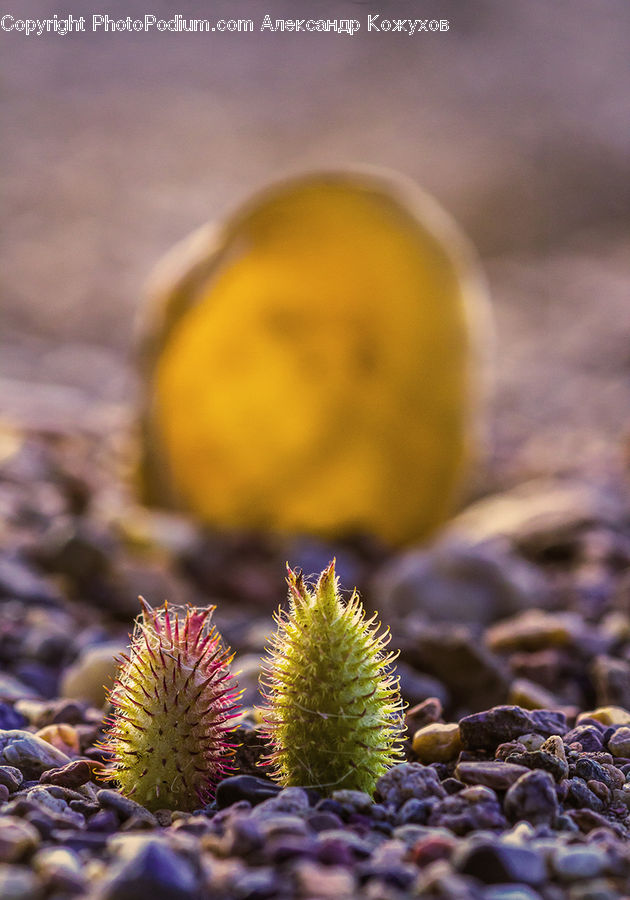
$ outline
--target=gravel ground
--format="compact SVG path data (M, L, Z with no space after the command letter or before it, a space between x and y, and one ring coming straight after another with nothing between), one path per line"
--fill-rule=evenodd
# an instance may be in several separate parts
M366 540L332 547L308 538L267 539L200 534L185 520L152 518L116 490L116 442L14 432L3 434L0 499L6 522L0 555L0 895L4 898L192 898L425 897L491 900L610 900L630 892L630 501L625 483L566 478L533 481L476 502L457 517L433 547L394 554ZM316 573L335 551L343 586L359 583L367 606L377 605L401 653L398 669L406 704L406 760L380 778L374 797L346 789L322 797L315 789L278 788L260 765L265 743L257 718L259 661L283 587L284 559ZM219 783L215 801L194 813L145 809L99 780L106 699L103 686L113 677L115 655L125 649L139 589L156 605L166 596L177 602L217 603L216 622L235 652L245 709L236 731L235 771Z

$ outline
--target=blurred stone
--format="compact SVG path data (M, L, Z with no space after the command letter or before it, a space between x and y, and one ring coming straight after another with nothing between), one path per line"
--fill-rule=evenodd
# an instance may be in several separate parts
M40 576L33 571L26 562L15 556L1 555L0 560L0 598L14 598L34 604L53 607L58 605L61 599L60 594Z
M578 614L568 613L550 613L537 609L531 609L507 621L502 622L487 630L485 637L486 643L493 650L502 652L520 650L535 651L553 647L571 646L577 643L584 634L585 626L583 619Z
M600 722L605 726L618 725L630 725L630 710L614 706L604 706L593 711L581 713L577 718L577 725L581 724L585 720L591 719Z
M12 816L0 817L0 863L12 863L17 862L32 852L40 844L40 836L37 830L29 823L19 818Z
M546 582L538 570L509 553L500 543L476 544L445 540L424 551L415 551L395 558L378 574L373 586L374 602L385 618L404 617L410 614L425 615L432 621L458 622L479 625L489 623L536 604L544 603L547 590Z
M452 533L480 541L501 536L508 538L514 546L531 558L538 558L558 545L573 541L577 532L589 526L603 524L622 530L628 515L628 499L618 486L573 479L543 478L525 483L503 493L483 499L472 505L455 519L451 527Z
M508 696L508 702L513 705L520 706L526 709L553 709L562 706L561 702L549 691L537 684L526 679L517 679L511 684Z
M403 659L421 671L426 672L436 677L445 685L452 697L453 704L469 707L485 707L504 702L507 698L508 686L507 672L496 657L464 626L433 625L408 617L401 626L394 631L393 642L400 647Z
M597 704L601 706L612 706L624 708L630 708L630 663L624 660L603 655L596 657L591 666L592 675L595 688Z
M413 667L403 661L396 661L396 674L399 678L400 692L404 700L412 706L416 706L428 698L435 697L444 705L449 704L449 694L443 683L436 678L418 671Z
M119 642L112 642L89 647L83 650L76 662L66 670L63 676L61 686L61 695L66 698L85 700L97 707L102 707L106 701L106 685L111 686L118 668L117 657L127 650L127 646Z
M0 897L4 900L39 900L43 895L43 886L35 874L24 866L1 864L0 869Z

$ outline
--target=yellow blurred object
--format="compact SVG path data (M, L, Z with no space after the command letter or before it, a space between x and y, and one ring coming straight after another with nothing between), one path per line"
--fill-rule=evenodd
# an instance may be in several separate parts
M426 537L446 519L477 444L477 407L481 391L480 360L487 332L485 294L472 251L453 223L433 200L400 179L373 173L350 172L312 175L285 181L258 195L217 230L207 226L173 250L156 273L145 322L143 352L145 396L141 474L145 501L187 509L218 528L317 533L330 536L353 532L373 533L394 544Z

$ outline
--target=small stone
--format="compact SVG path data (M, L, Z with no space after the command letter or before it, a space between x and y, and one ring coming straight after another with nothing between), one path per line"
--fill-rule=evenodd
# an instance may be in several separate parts
M9 793L13 793L19 789L23 781L23 776L20 770L11 766L0 766L0 785L7 786Z
M425 825L433 808L437 801L436 798L421 800L417 798L410 798L401 806L396 815L396 824L403 825L413 823Z
M597 702L604 707L609 706L627 708L630 704L630 663L624 660L603 655L598 655L592 663L591 669L596 695Z
M519 735L516 740L516 741L524 746L527 751L534 751L540 749L545 740L545 738L541 735L533 733L529 733L527 734Z
M483 785L497 791L506 791L524 774L528 771L525 767L504 762L490 761L473 762L465 761L459 763L455 770L455 777L467 784L476 784Z
M608 706L598 707L593 711L581 713L577 718L577 724L580 725L584 719L595 720L607 726L616 725L630 725L630 713L627 709L616 706Z
M101 767L90 761L81 759L70 763L60 768L48 770L40 778L40 782L44 784L51 784L71 788L76 788L80 787L88 782L92 779L94 770Z
M535 886L543 883L546 878L546 868L542 857L533 850L494 842L484 841L467 846L457 853L455 863L458 870L488 884L500 884L508 882L518 882Z
M402 660L398 660L396 669L399 680L400 692L404 700L412 707L431 697L437 697L443 705L449 704L450 700L449 692L439 679L425 673L418 671L416 667L409 664Z
M413 751L422 763L439 762L447 762L453 759L458 755L462 748L458 723L441 724L435 723L426 725L415 732L412 744Z
M4 900L39 900L43 895L43 887L34 872L22 866L1 864L0 869L0 897Z
M307 814L310 806L309 800L309 796L306 790L298 787L288 787L282 789L276 794L257 805L251 815L255 818L257 817L262 818L271 814L282 813L301 816Z
M17 678L6 672L0 672L0 700L7 703L16 702L23 698L34 698L37 696L36 692L22 682Z
M66 724L52 724L44 727L36 732L36 737L40 738L68 755L73 754L78 754L80 750L78 733L74 727Z
M528 710L543 709L555 709L562 705L556 697L549 691L545 688L525 678L521 678L514 681L510 687L508 698L508 703L520 706Z
M177 854L161 840L150 840L140 844L136 851L110 874L100 887L97 893L99 900L137 900L142 897L152 900L199 900L199 885L191 864L185 859Z
M506 884L504 885L489 886L484 892L484 900L542 900L541 895L536 891L525 885L514 885Z
M597 726L585 724L580 724L564 735L564 740L568 747L579 742L584 752L600 752L603 748L603 731Z
M144 807L134 801L130 798L125 797L117 791L109 789L100 789L96 795L96 799L103 808L113 810L122 822L134 817L146 822L152 826L156 827L158 823L154 815Z
M106 686L111 685L119 666L119 656L127 650L127 646L119 642L111 642L86 648L81 654L76 662L66 670L63 676L61 686L61 695L65 698L87 701L96 707L103 707L106 701Z
M588 788L584 781L579 776L568 780L566 803L578 809L589 809L600 813L604 808L604 804L598 796Z
M21 770L25 777L39 777L45 770L62 767L71 761L68 756L45 741L29 732L17 730L0 731L0 765L5 765L13 766Z
M64 848L51 847L39 850L34 856L31 864L35 872L41 875L46 884L47 889L72 894L82 893L85 885L85 880L82 863L78 855L74 851Z
M437 722L442 718L443 707L439 698L434 697L430 697L408 710L405 716L405 721L409 732L413 733L424 726Z
M528 711L516 706L503 705L465 717L459 723L462 744L467 749L485 749L494 750L499 744L514 740L521 734L528 732L539 733L547 736L566 733L566 718L563 713L545 710Z
M536 651L550 647L572 646L581 639L585 628L583 619L575 613L552 613L537 609L529 609L514 618L503 621L488 630L485 637L488 646L492 651L510 652L519 650Z
M410 616L404 621L404 629L396 633L396 640L405 660L420 670L436 676L452 696L454 705L462 704L467 707L482 708L489 705L505 702L508 688L508 680L504 668L497 658L480 642L472 629L462 626L431 624L419 619L415 620Z
M464 835L479 829L497 830L507 827L507 823L496 795L491 789L481 786L467 787L458 793L439 801L432 810L429 820L429 826L446 828L458 835Z
M0 730L9 730L20 729L27 724L27 719L16 709L8 703L0 700Z
M446 796L446 792L440 782L436 771L432 768L416 763L404 763L393 767L377 780L375 796L388 806L398 809L407 800L413 797L424 799L431 797L441 798Z
M18 862L28 855L39 846L40 836L36 828L28 822L20 818L12 816L0 817L0 863L13 863Z
M296 867L294 875L300 897L316 897L322 900L345 900L356 896L356 881L352 872L341 866L325 866L321 864L305 860Z
M606 853L595 847L581 846L567 846L558 848L551 857L551 863L553 870L558 878L564 881L574 881L584 879L594 878L603 873L607 863Z
M501 542L476 543L450 537L433 544L429 550L415 550L396 557L381 570L375 582L376 605L389 618L421 613L436 621L486 624L533 605L547 592L546 582L537 569L509 552Z
M626 758L630 757L630 727L626 726L622 726L615 731L608 741L608 749L613 756Z
M508 762L519 764L531 769L540 769L550 772L556 781L560 782L568 776L569 768L562 739L555 735L548 738L541 744L540 749L523 753L518 752L510 754L507 758Z
M251 775L237 775L223 779L219 784L216 791L216 804L218 809L224 809L239 801L244 800L248 801L254 806L268 799L276 796L281 790L280 786L270 781Z
M553 823L559 812L559 806L553 777L549 773L539 770L535 770L524 773L507 792L504 803L505 813L512 822L524 820L534 825Z

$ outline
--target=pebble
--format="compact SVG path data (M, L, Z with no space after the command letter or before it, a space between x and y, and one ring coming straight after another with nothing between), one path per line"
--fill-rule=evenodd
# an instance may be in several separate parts
M31 853L40 844L40 837L38 831L28 822L20 818L8 815L0 817L0 863L11 863L18 862Z
M507 791L522 775L528 771L525 767L504 762L490 761L475 762L463 761L458 764L455 770L455 777L464 783L473 785L477 784L485 786L497 791Z
M198 880L191 864L184 858L177 854L162 841L148 840L140 845L134 853L111 872L97 890L98 900L138 900L143 897L152 900L199 900L200 890Z
M111 685L118 668L118 660L121 654L127 651L127 645L120 642L109 642L84 649L77 660L65 670L60 687L61 697L77 700L84 700L96 707L103 707L106 701L106 687Z
M42 774L40 778L41 783L51 784L71 788L78 788L90 781L93 776L94 769L99 767L87 760L82 759L69 763L61 768L51 769Z
M508 826L496 794L490 789L482 786L466 787L460 792L441 800L434 806L429 819L429 825L446 828L458 835L464 835L479 829L498 830Z
M593 720L597 721L607 726L616 725L630 725L630 713L627 709L615 706L603 706L589 712L580 713L577 718L577 725L581 724L584 719Z
M559 812L559 805L553 777L549 773L539 770L534 770L525 772L510 788L505 797L504 806L506 814L512 822L524 820L535 825L553 823Z
M538 569L506 551L505 545L497 543L482 544L449 538L436 543L428 550L413 551L396 557L380 571L374 585L375 604L387 618L403 617L411 613L426 615L432 621L487 624L539 602L546 592L546 583Z
M533 732L548 736L566 733L566 718L563 713L545 710L529 711L517 706L503 705L465 717L458 723L463 746L467 749L485 749L494 750L499 744L513 740L525 732Z
M5 864L0 864L0 897L4 900L39 900L43 895L43 887L36 874L25 867Z
M496 656L485 647L472 628L455 625L428 624L425 619L415 619L410 615L404 621L404 628L393 632L396 642L400 648L403 659L422 671L437 677L447 688L456 707L461 701L466 707L481 708L505 701L509 684L505 669Z
M156 817L144 807L129 798L125 797L117 791L110 789L101 789L97 791L96 799L104 809L110 809L114 811L122 822L134 818L143 821L152 826L157 826L158 823Z
M574 881L596 877L602 874L607 864L607 854L598 847L572 846L557 848L551 858L552 868L557 877L564 881Z
M254 806L268 799L276 796L281 790L280 786L270 781L251 775L235 775L222 780L217 787L216 796L216 804L218 809L224 809L241 800L247 800Z
M0 729L5 730L11 730L20 729L27 724L27 719L13 706L6 702L0 701Z
M585 628L583 620L579 615L569 612L550 613L540 609L529 609L514 618L501 622L486 631L485 640L490 649L500 652L523 650L531 652L552 647L570 646L578 643L582 636Z
M375 796L388 806L397 809L407 800L414 797L421 800L431 797L441 798L446 796L446 791L440 782L436 771L432 768L416 763L407 763L393 767L377 781Z
M5 730L0 732L0 765L8 765L20 769L25 777L39 777L45 770L61 767L71 761L68 756L45 741L29 732L20 730Z
M422 763L439 762L447 762L453 759L458 755L462 748L458 723L441 724L435 723L426 725L415 732L412 743L413 751Z
M10 766L0 766L0 785L7 787L9 793L13 793L19 789L23 781L23 776L20 769Z
M295 882L300 896L310 898L321 898L321 900L349 900L356 895L356 880L352 872L341 866L327 866L308 860L303 860L295 869L294 874Z
M511 846L497 842L478 841L465 847L455 855L455 864L460 872L472 876L485 883L492 884L511 882L518 882L535 886L542 884L546 876L546 866L541 856L531 849Z
M630 757L630 727L626 726L622 726L615 731L608 741L608 748L613 756L626 758Z
M405 720L408 730L412 733L427 725L437 722L442 718L443 709L443 705L440 699L436 697L430 697L406 711Z

